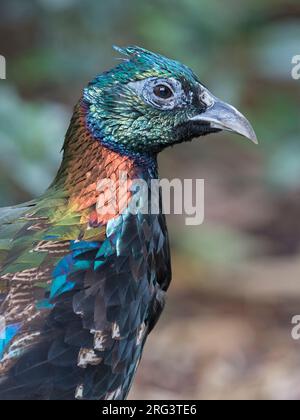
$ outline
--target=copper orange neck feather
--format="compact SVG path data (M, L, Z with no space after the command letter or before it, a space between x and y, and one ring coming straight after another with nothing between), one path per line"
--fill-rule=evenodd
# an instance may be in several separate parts
M63 188L67 194L70 206L75 210L81 212L88 211L90 221L93 225L105 223L114 215L112 214L100 215L97 211L97 204L100 199L107 204L112 200L108 189L104 191L99 189L99 184L105 179L111 180L115 183L116 189L117 204L118 214L122 212L126 207L131 196L130 186L133 179L144 177L156 176L156 158L150 161L138 159L134 157L123 155L103 145L100 140L95 138L90 132L87 127L86 120L86 107L82 100L75 107L73 116L65 140L63 161L56 178L51 188ZM120 173L126 174L128 182L125 188L120 179ZM106 197L99 197L103 193Z

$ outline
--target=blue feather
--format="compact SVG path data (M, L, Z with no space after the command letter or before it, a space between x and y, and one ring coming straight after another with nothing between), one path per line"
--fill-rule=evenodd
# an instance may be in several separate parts
M2 331L1 336L2 337L0 340L0 359L2 358L7 347L20 330L21 326L21 324L12 324L5 327L4 331Z

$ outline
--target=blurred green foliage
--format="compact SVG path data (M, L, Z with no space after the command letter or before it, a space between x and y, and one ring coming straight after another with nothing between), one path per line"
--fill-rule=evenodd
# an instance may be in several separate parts
M54 103L43 103L27 102L21 99L13 88L2 88L0 100L1 140L0 170L1 176L0 186L1 190L0 205L4 205L8 201L19 200L18 194L31 196L40 194L52 180L53 174L59 163L59 154L62 144L63 133L66 129L69 116L64 107Z

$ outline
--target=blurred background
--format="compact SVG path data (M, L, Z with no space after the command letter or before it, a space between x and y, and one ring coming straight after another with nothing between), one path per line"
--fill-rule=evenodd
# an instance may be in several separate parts
M173 258L173 280L166 309L158 326L149 338L130 399L300 399L300 341L293 341L291 318L300 311L300 82L291 78L292 57L300 53L300 5L298 0L226 0L154 0L150 2L138 0L83 1L75 0L5 0L1 3L0 26L0 53L7 59L7 80L0 80L0 206L17 204L39 194L48 186L58 167L61 156L59 152L73 107L86 83L98 73L116 64L116 54L111 48L112 44L123 45L136 44L179 60L190 66L214 94L238 107L252 122L260 142L258 147L234 135L220 134L179 146L160 155L161 176L168 178L205 178L205 223L197 227L185 226L183 216L168 216Z

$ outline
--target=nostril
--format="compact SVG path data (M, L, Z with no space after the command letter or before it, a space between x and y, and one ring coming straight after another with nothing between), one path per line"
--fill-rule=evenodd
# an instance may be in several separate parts
M210 107L214 105L214 99L212 97L208 92L204 91L200 94L200 98L201 102L202 102L208 107Z

